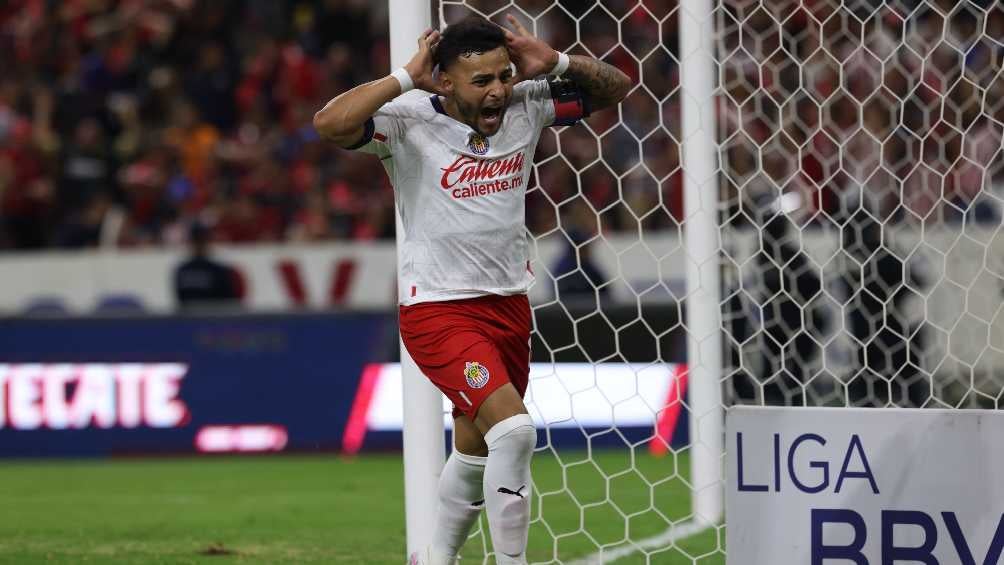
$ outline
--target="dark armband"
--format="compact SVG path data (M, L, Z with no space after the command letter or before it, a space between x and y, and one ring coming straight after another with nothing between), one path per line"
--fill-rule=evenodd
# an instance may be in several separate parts
M364 131L362 137L355 143L345 148L349 150L356 150L366 145L374 138L375 126L373 118L371 117L366 120L364 127Z

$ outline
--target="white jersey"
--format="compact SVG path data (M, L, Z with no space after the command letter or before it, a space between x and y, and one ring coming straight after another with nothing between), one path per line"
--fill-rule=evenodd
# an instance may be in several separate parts
M536 146L542 129L550 125L570 125L587 112L580 96L561 94L546 81L524 81L514 86L512 99L497 133L487 138L446 114L438 96L407 94L381 107L367 123L363 139L352 148L379 155L394 187L404 229L399 256L399 303L403 305L475 297L489 294L510 295L526 293L533 280L525 234L525 196Z

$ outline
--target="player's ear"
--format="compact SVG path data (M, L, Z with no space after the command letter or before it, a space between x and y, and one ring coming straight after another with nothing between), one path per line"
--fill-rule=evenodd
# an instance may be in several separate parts
M453 93L455 86L455 84L449 72L441 70L438 74L438 84L441 94L445 95L449 95Z

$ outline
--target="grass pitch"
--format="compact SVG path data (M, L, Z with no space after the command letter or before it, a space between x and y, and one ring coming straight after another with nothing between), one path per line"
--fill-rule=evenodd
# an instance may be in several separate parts
M398 564L404 562L403 470L400 455L371 455L348 459L335 456L297 456L79 461L58 460L6 462L0 465L0 564L68 563L119 564ZM539 497L534 500L529 557L531 562L567 563L595 552L599 545L613 546L665 532L668 520L681 520L689 514L689 498L684 481L690 464L684 454L655 459L639 451L632 462L630 452L580 452L538 453L534 461L534 477ZM723 564L724 528L689 538L646 558L641 553L626 557L616 563L691 564L712 565ZM463 563L482 563L487 536L475 533L465 547Z

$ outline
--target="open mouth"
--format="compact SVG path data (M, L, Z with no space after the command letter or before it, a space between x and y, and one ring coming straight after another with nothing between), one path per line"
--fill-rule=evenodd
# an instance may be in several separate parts
M488 125L494 125L498 123L501 118L502 112L502 107L486 107L481 109L480 116Z

